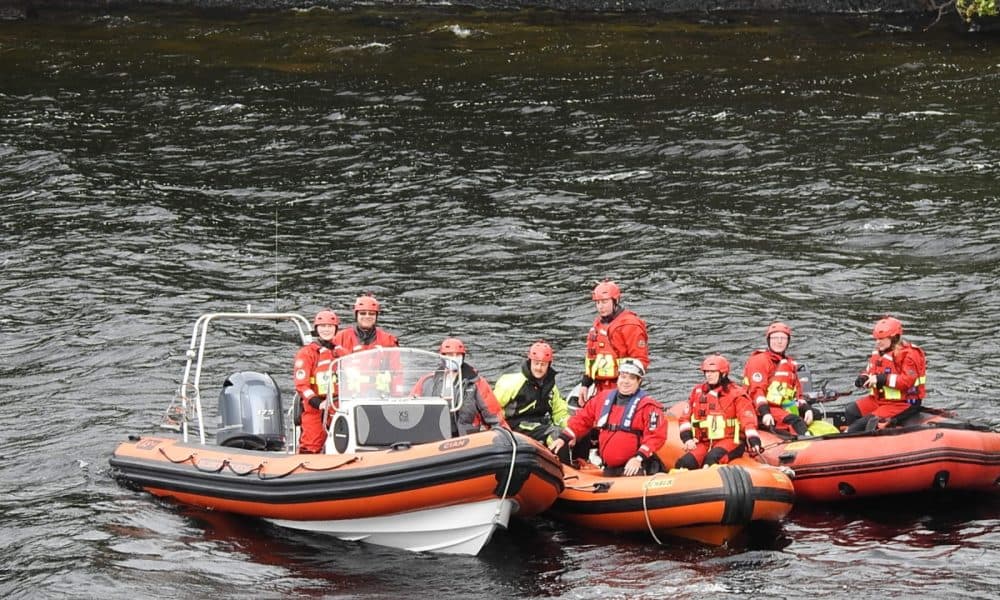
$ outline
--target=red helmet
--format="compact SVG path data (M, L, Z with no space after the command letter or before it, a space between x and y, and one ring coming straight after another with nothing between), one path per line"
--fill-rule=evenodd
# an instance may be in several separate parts
M466 355L466 347L460 338L446 338L441 344L439 350L439 354L457 354Z
M616 302L620 301L621 293L619 286L612 281L604 280L596 285L592 293L592 300L600 300L611 299Z
M701 372L710 371L718 371L722 375L728 375L730 368L730 364L726 358L719 354L715 354L707 357L702 361L700 368Z
M315 315L313 324L314 326L323 325L334 325L339 326L340 322L338 317L335 312L329 309L325 309L320 311Z
M532 345L529 350L527 356L531 360L533 360L552 363L554 355L553 350L549 344L542 340L539 340Z
M901 321L891 316L887 316L876 323L872 332L873 338L877 339L881 338L901 336L903 332L903 327Z
M774 322L766 328L765 337L765 341L774 333L782 333L786 334L790 338L792 335L792 331L790 327L784 323L780 322Z
M365 294L357 298L354 307L354 312L363 311L361 310L380 312L380 303L372 294Z

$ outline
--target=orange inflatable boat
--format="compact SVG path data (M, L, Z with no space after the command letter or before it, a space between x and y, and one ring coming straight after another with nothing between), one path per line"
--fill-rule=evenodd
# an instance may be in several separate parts
M927 492L945 493L950 490L1000 493L1000 433L953 418L942 411L925 410L899 426L861 433L837 434L791 441L762 431L765 450L762 456L769 464L789 467L794 473L793 480L798 500L808 502L831 502L888 495Z
M753 521L779 521L790 511L795 497L792 482L782 470L747 459L739 459L728 465L698 470L683 470L646 476L618 477L604 477L600 468L590 466L581 470L565 467L565 488L548 513L555 518L589 528L612 531L649 532L656 539L661 535L683 537L715 544L722 544L731 540Z

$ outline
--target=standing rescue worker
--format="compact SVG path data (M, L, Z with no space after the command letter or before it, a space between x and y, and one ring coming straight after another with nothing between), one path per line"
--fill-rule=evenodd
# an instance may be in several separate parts
M730 364L721 354L705 357L700 367L706 381L694 387L679 419L679 435L687 452L676 461L675 468L695 469L700 467L726 463L744 454L744 443L758 454L763 448L757 429L757 418L751 401L744 388L729 381Z
M792 333L791 327L781 322L775 322L768 326L765 332L766 349L753 351L744 366L743 383L755 407L761 426L770 429L803 436L808 435L807 430L813 419L813 412L802 398L802 386L798 377L798 364L787 352Z
M637 359L645 371L649 367L647 326L645 322L632 311L624 308L621 303L621 291L618 285L606 279L594 287L592 297L598 314L587 336L584 372L577 404L584 406L588 398L615 389L621 362L627 358ZM594 386L593 395L588 391Z
M314 316L313 341L301 348L295 356L293 378L295 389L300 399L301 419L301 432L299 442L299 452L310 454L323 452L327 435L322 416L325 408L330 414L336 406L337 396L336 373L331 370L331 363L337 358L347 353L334 342L340 320L331 309L323 309ZM328 405L331 398L334 406Z
M379 301L369 292L358 297L354 305L354 310L356 325L351 328L340 331L336 338L336 343L345 349L346 353L352 353L379 347L399 347L398 338L392 334L377 326L377 320L381 309Z
M870 430L882 426L899 424L907 417L919 411L925 395L926 367L925 353L921 348L901 339L903 328L901 321L889 315L875 323L872 333L876 345L869 358L866 370L856 378L855 387L868 389L869 394L846 406L845 413L849 432Z
M562 397L555 381L556 371L551 367L554 357L554 352L550 345L544 341L540 340L530 346L526 359L518 372L501 375L494 386L493 391L500 407L504 408L504 416L513 430L529 436L544 444L552 441L564 427L569 416L568 404Z
M569 418L565 428L549 446L552 451L558 453L565 445L574 446L577 441L588 437L593 429L598 429L598 453L604 465L604 475L609 476L651 474L662 471L662 467L656 453L665 443L667 427L661 404L640 388L646 370L639 359L626 358L617 366L618 376L616 388L602 392Z

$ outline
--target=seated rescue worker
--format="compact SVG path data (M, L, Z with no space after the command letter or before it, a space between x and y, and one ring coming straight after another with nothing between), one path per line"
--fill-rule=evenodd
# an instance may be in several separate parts
M565 428L549 446L552 451L557 453L566 445L573 447L578 440L588 437L593 429L598 429L598 453L604 465L604 475L609 476L652 474L662 471L662 466L655 452L665 444L667 427L661 404L641 389L642 380L645 376L645 368L638 359L625 358L619 363L617 385L615 389L606 390L592 399L569 419Z
M868 388L869 394L846 406L845 413L849 432L863 431L900 423L909 416L919 411L925 395L926 361L924 351L919 347L901 339L903 328L901 321L889 315L875 323L872 333L876 347L872 352L865 371L856 378L855 387Z
M744 442L758 454L762 449L762 444L756 428L757 418L745 388L729 381L730 364L721 354L706 357L699 368L704 373L705 383L694 386L679 421L679 435L687 452L676 461L675 468L691 469L725 463L744 454Z
M414 394L424 396L437 396L445 398L452 402L458 400L457 395L461 389L461 404L457 413L452 413L452 436L463 435L479 431L485 426L488 428L501 427L509 429L503 415L503 411L497 401L487 380L479 374L477 370L464 360L467 352L464 342L457 338L446 338L441 344L438 351L443 357L442 368L424 376L415 384Z
M505 417L512 429L546 444L559 435L569 416L569 409L567 403L562 397L555 381L556 371L551 367L554 356L553 350L549 344L541 340L532 344L518 372L501 375L494 386L494 394L499 404L504 410Z
M756 409L761 426L775 431L803 436L808 435L808 426L813 420L813 412L802 398L802 388L798 376L798 363L786 353L793 332L787 324L776 322L768 326L765 332L766 349L754 351L744 366L743 383Z

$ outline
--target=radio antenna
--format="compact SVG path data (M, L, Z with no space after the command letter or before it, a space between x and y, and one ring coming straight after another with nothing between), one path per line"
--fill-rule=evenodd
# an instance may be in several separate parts
M274 312L278 312L278 291L279 285L278 262L278 248L279 226L279 220L278 216L279 210L279 203L276 201L274 213L274 297Z

